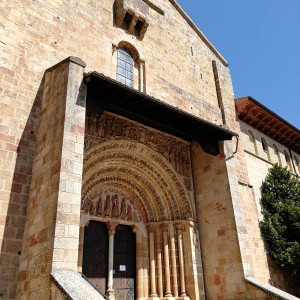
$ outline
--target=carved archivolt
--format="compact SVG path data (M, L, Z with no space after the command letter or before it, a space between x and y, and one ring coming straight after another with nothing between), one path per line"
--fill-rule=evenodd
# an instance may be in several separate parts
M177 172L184 177L186 182L189 182L189 188L192 189L191 184L191 176L190 151L190 144L174 137L152 129L137 123L109 113L104 113L100 115L96 113L91 113L87 115L86 135L85 148L87 150L100 142L113 139L120 139L136 141L149 147L164 156L171 164L176 171Z
M126 199L127 206L138 212L139 220L143 222L194 218L195 210L191 200L193 191L190 158L190 143L184 141L116 115L106 112L100 115L96 113L88 113L87 118L85 141L84 179L83 186L83 202L82 207L85 212L100 216L96 210L101 197L101 216L106 217L103 212L107 194L111 200L117 194L119 207L122 199ZM110 215L115 216L116 211Z
M118 139L95 143L95 146L88 145L85 155L84 167L83 198L82 208L86 212L88 211L93 214L98 213L105 217L105 209L110 205L109 209L111 217L121 216L121 203L125 198L126 212L123 217L128 219L128 209L133 207L138 211L142 222L194 218L194 210L188 193L181 178L180 178L170 162L162 155L148 146L134 141ZM91 209L91 200L96 194L101 200L101 205L94 200ZM118 195L122 191L125 196L119 196L114 198L113 191ZM118 206L118 209L113 209L112 205ZM109 188L112 194L106 193Z

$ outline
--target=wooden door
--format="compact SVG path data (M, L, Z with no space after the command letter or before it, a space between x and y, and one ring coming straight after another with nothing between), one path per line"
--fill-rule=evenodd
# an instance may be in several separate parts
M106 224L102 222L90 221L89 225L85 229L84 236L83 257L83 261L82 272L101 292L101 293L105 294L107 286L108 264L108 232Z
M136 241L135 234L132 230L132 227L124 225L118 225L116 229L114 244L114 287L116 300L134 300L136 297L136 290L135 286L136 274Z

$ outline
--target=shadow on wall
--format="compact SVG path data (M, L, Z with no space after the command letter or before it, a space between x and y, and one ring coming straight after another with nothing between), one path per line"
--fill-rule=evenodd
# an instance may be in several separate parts
M272 259L268 255L267 257L268 265L270 272L271 279L270 280L270 284L280 289L297 297L300 297L300 289L299 285L300 281L300 275L299 273L295 275L291 275L291 271L287 269L283 269L276 265Z
M22 249L23 238L26 218L33 164L35 152L37 131L39 123L41 105L43 94L44 76L39 87L24 129L18 145L8 153L7 160L13 161L15 152L17 156L13 176L10 196L7 209L7 215L3 222L4 227L3 240L0 255L0 299L15 299L16 295L16 286L17 286L20 257Z

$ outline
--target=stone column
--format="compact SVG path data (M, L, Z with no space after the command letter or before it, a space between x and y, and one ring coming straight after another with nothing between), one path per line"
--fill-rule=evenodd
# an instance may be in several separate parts
M144 237L143 238L143 273L144 279L143 283L143 288L145 299L149 294L149 265L150 267L149 260L149 249L148 236Z
M143 288L144 284L144 280L143 255L143 239L142 232L136 227L132 228L136 234L136 288L136 292L137 300L141 300L144 299L144 290Z
M171 288L170 273L169 254L168 234L168 224L164 224L163 227L163 235L164 253L164 258L165 276L165 282L166 288L165 295L164 297L168 299L174 299L171 293Z
M172 290L171 288L173 296L176 298L178 297L178 289L177 272L176 253L175 239L174 232L174 231L173 224L170 231L170 248L171 268Z
M189 299L186 294L185 278L184 265L183 242L182 244L182 230L183 226L181 223L178 223L174 226L176 226L178 243L178 249L179 263L180 281L180 298L185 299L185 300Z
M149 243L149 252L150 260L150 294L149 298L154 299L159 299L157 293L156 288L156 284L155 265L155 261L154 242L154 227L155 226L151 225L149 227L148 225Z
M162 264L162 257L161 238L161 227L157 225L155 233L156 239L156 252L157 270L157 287L159 299L163 297L163 283Z
M145 61L141 60L139 60L139 91L144 92L146 92L145 83Z
M106 295L107 295L109 299L115 299L115 293L113 287L113 264L114 244L114 240L115 230L117 225L118 224L109 222L107 224L109 236L109 240L108 259L108 281Z
M184 220L182 222L184 226L184 231L182 231L182 242L184 250L183 254L184 256L184 268L186 275L186 280L185 284L186 292L190 297L192 299L201 299L201 294L204 295L204 289L202 285L203 284L202 277L202 267L199 260L200 258L201 260L200 253L196 250L200 248L199 246L199 241L197 237L197 232L196 228L197 224L191 220Z

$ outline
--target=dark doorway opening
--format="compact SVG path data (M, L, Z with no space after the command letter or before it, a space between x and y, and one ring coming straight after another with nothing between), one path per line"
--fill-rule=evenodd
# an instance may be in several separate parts
M116 229L114 244L114 287L116 300L132 300L136 299L136 290L135 286L136 276L136 238L131 226L122 225L118 225Z
M101 292L101 293L105 294L107 285L108 265L108 232L106 224L102 222L90 221L89 225L85 227L84 238L83 255L83 259L82 272Z

